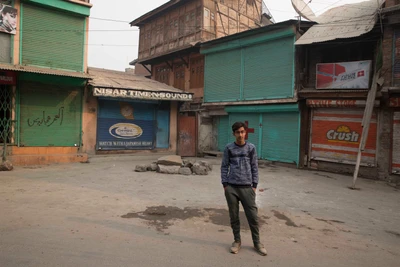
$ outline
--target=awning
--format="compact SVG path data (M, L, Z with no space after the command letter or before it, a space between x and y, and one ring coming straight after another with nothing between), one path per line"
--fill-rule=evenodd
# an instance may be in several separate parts
M132 99L155 100L184 101L193 101L193 93L184 92L184 91L145 77L131 73L119 71L94 68L89 68L89 73L92 79L87 83L93 87L93 95L101 97L126 98Z
M0 70L5 70L32 73L43 74L61 76L79 78L88 79L89 75L85 73L62 70L30 66L16 65L15 65L0 63Z
M374 27L378 17L379 11L385 0L372 0L354 4L349 4L330 9L321 15L315 18L315 19L318 24L313 26L294 43L297 45L301 45L324 42L339 39L358 37L371 31Z

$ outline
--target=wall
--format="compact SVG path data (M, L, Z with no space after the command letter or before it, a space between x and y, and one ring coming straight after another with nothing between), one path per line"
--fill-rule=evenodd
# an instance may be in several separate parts
M198 150L201 154L204 151L211 151L213 147L213 143L215 142L213 134L213 119L206 113L204 114L200 113L198 123L199 123L198 127L199 131L198 140Z
M97 135L96 137L97 127L97 115L98 103L97 98L93 96L89 88L85 88L83 99L83 107L82 130L82 151L89 154L94 155L96 152L96 141Z

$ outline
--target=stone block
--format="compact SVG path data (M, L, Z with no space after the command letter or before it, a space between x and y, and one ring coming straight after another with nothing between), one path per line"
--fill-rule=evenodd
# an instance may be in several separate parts
M170 156L165 156L158 159L157 164L159 164L169 166L181 166L183 165L182 158L180 156L176 155L168 155Z
M180 166L166 165L158 164L158 170L156 170L160 173L169 174L178 174L181 167Z

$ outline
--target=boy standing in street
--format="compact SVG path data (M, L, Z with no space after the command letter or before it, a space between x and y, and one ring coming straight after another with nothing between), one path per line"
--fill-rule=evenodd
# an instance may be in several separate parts
M239 201L241 202L247 218L251 231L254 247L259 254L266 256L267 254L266 250L260 242L258 218L258 210L255 202L256 190L258 183L258 169L257 154L255 146L245 141L247 126L242 122L235 122L232 126L233 135L235 136L235 142L227 145L225 149L221 167L221 181L223 185L229 210L231 226L233 231L234 241L229 251L234 254L238 253L241 246L239 210Z

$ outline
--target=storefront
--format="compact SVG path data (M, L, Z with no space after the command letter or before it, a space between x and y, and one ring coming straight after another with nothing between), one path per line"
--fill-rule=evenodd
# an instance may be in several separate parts
M90 68L89 72L93 78L89 83L92 96L96 97L96 131L92 131L87 134L91 135L95 135L95 148L97 153L107 153L113 151L148 150L176 150L177 144L177 103L183 101L192 101L194 95L159 82L140 76L128 73Z
M392 149L391 147L392 152L391 159L392 157L391 163L392 167L391 168L391 173L396 174L400 174L400 97L393 97L391 98L390 99L390 107L393 108L392 129Z
M14 142L13 134L15 126L13 122L14 122L15 112L15 88L17 76L16 72L3 70L0 70L0 144L9 144Z
M308 99L307 104L311 109L311 117L309 157L309 163L311 164L316 161L340 163L346 164L355 165L362 133L362 122L364 113L365 101L361 100L313 99ZM377 117L378 111L374 110L370 124L369 132L365 150L362 154L361 166L375 167L377 164L376 154L377 148L377 129L378 121ZM376 107L380 103L375 103Z
M227 143L235 141L232 132L231 125L238 121L244 122L248 127L246 139L256 146L259 158L274 161L299 164L300 115L298 107L298 104L283 104L279 105L265 105L243 106L232 106L224 108L229 116L218 116L218 149L222 152Z

